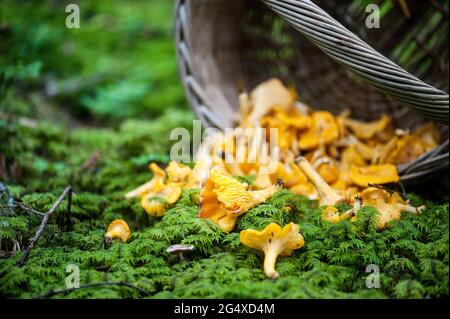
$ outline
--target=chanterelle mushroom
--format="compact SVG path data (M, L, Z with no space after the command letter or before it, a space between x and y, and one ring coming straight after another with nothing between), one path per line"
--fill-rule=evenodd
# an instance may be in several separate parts
M345 117L344 122L345 126L349 127L358 138L365 140L371 139L375 135L378 133L382 133L391 122L392 120L389 116L383 115L380 119L375 121L366 123L367 122L362 122L357 120L346 118Z
M268 277L274 279L280 275L275 269L276 260L279 255L284 256L288 256L292 254L293 250L299 249L304 246L304 238L299 232L299 226L291 222L282 228L279 224L273 223L269 224L266 228L261 231L258 231L250 229L241 231L240 238L241 243L251 248L263 251L265 255L264 262L264 272Z
M237 217L249 210L251 208L263 202L268 199L277 191L281 189L280 185L276 184L262 190L252 191L247 190L247 187L231 176L224 175L217 171L213 170L205 183L200 199L201 207L199 216L202 218L207 218L215 222L226 232L231 231L234 227Z
M378 228L381 230L385 227L387 223L393 220L399 220L403 211L413 213L418 213L425 208L425 206L415 207L410 205L397 193L390 193L386 190L374 187L369 187L358 194L362 202L362 206L366 206L370 205L376 208L379 214L377 221Z
M339 202L343 201L345 199L339 195L337 191L332 188L325 181L313 168L309 162L302 156L296 158L296 163L314 186L319 194L319 203L322 207L324 205L328 206L332 206Z
M290 109L294 105L295 99L295 95L290 90L286 88L280 80L272 78L258 85L251 93L251 99L254 107L249 117L249 122L256 127L259 126L260 119L269 112L272 108L277 107L286 111Z
M319 146L328 144L338 139L339 135L339 128L337 123L332 114L326 111L318 111L311 114L312 122L310 127L305 132L300 134L299 144L300 150L310 150L319 147Z
M130 229L128 225L124 220L120 219L116 219L109 224L106 234L105 233L104 239L106 244L110 244L114 238L118 238L124 242L126 242L128 239L131 233Z
M364 187L368 187L369 184L374 184L378 185L398 182L400 178L398 174L397 167L392 164L382 164L380 165L374 165L359 167L361 166L351 165L350 170L350 178L352 182L359 186Z
M167 167L166 170L168 177L168 182L172 182L182 184L180 185L185 185L190 177L192 173L192 171L190 167L186 165L179 163L175 161L171 161Z
M129 192L124 196L127 198L139 197L141 196L148 192L157 184L163 182L166 176L166 174L163 169L160 168L157 164L153 163L149 164L149 168L153 173L154 174L152 179L148 182Z

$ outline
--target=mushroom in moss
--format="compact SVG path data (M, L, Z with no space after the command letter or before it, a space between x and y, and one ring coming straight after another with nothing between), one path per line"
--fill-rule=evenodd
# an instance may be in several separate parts
M180 186L174 183L168 184L167 185L161 182L156 184L153 189L144 195L141 199L141 205L144 209L148 215L156 217L161 217L165 212L168 206L173 204L180 198L182 190Z
M160 168L157 164L153 163L149 164L149 168L153 173L153 178L148 182L127 193L125 196L127 198L140 197L154 188L156 184L163 182L166 176L166 174L163 169Z
M275 223L269 224L266 228L261 231L251 230L253 229L244 230L240 232L240 239L241 243L248 247L262 251L265 255L264 262L264 273L270 278L274 279L280 276L279 274L275 269L276 260L279 255L284 256L290 256L294 250L302 248L305 244L303 236L299 232L299 226L291 222L282 228L281 226Z
M179 163L175 161L171 161L167 167L166 170L168 178L168 183L178 183L181 185L185 185L188 181L189 178L192 173L192 171L190 167L186 165Z
M186 259L184 254L192 252L194 250L194 246L193 245L175 244L176 245L172 245L166 249L166 252L172 255L176 255L181 259L179 260L184 260Z
M387 223L393 220L400 220L402 212L417 213L421 212L426 207L424 206L416 207L412 206L397 193L391 193L384 189L373 187L369 187L358 194L362 202L362 206L372 206L376 208L379 214L377 221L378 230L384 229Z
M109 224L107 231L104 237L105 243L109 245L113 242L111 241L116 238L122 240L120 241L126 242L130 236L131 232L129 227L128 225L124 220L120 219L116 219Z
M263 202L268 199L277 191L282 187L277 183L263 190L249 191L246 186L233 177L222 174L214 169L205 183L200 199L201 207L199 217L203 218L207 218L218 224L224 232L228 232L233 229L237 218L251 208Z
M341 214L340 214L337 208L333 206L328 206L324 208L324 211L321 216L321 220L323 221L327 221L333 224L340 222L338 221L346 220L352 217L353 215L351 211Z
M374 165L359 167L361 166L351 165L350 170L350 178L353 183L359 186L363 187L367 187L371 184L379 185L398 182L400 178L398 174L397 167L391 164L384 164L380 165Z
M322 206L332 206L344 200L342 196L328 184L326 182L320 175L303 156L296 157L296 163L314 186L319 194L319 204Z

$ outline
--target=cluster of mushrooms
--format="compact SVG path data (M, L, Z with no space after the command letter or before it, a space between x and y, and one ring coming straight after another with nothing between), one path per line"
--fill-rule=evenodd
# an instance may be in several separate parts
M333 224L346 219L353 221L357 219L359 208L372 205L378 212L377 225L381 231L389 221L400 219L402 212L418 213L425 207L414 207L397 192L389 191L381 185L399 182L397 165L407 163L439 145L439 130L433 123L427 123L413 132L394 128L391 117L384 115L374 122L363 122L350 118L350 113L346 111L336 116L327 111L316 111L298 101L294 91L285 87L279 79L270 79L256 87L250 94L243 93L239 96L240 112L238 128L263 128L267 133L265 139L253 144L251 140L239 146L234 139L221 133L202 143L221 147L200 147L194 168L172 160L164 170L153 162L149 167L153 174L152 180L125 194L127 198L137 197L148 215L159 217L180 198L183 189L196 188L202 189L198 200L200 208L199 217L210 219L227 233L234 229L237 218L252 208L271 198L276 192L284 187L295 193L318 201L323 210L322 219ZM274 222L261 231L249 229L240 232L240 242L246 246L263 251L265 255L264 270L269 278L278 278L278 272L274 269L278 255L288 255L304 246L304 239L299 232L299 226L292 223L282 227ZM249 153L254 146L265 145L270 138L270 128L278 128L277 144L279 148L278 158L270 158L266 162L226 161L227 155L234 156L240 152ZM126 241L130 230L124 221L116 220L110 226L106 235L110 239L116 237ZM350 204L352 208L341 214L335 206L341 203ZM250 185L235 177L255 175L255 181ZM122 223L124 232L117 231L117 226ZM271 165L272 170L262 170L266 165Z

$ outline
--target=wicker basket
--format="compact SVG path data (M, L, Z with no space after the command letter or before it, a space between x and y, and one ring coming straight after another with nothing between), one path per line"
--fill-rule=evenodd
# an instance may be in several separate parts
M244 90L248 91L261 82L271 77L278 77L286 83L295 87L305 102L317 108L326 109L336 114L345 109L350 109L354 118L369 120L377 118L383 113L391 115L399 128L413 129L428 119L440 123L443 144L412 162L398 167L402 183L408 185L419 183L449 167L448 140L448 119L449 113L448 78L448 10L436 1L415 1L411 8L394 5L381 20L381 29L367 29L364 24L367 14L364 6L354 4L365 1L345 1L273 0L177 0L175 15L175 35L180 73L189 103L204 125L221 128L233 127L238 106L237 95ZM410 73L393 62L397 59ZM367 42L377 48L383 55L374 50ZM422 78L424 83L412 74Z

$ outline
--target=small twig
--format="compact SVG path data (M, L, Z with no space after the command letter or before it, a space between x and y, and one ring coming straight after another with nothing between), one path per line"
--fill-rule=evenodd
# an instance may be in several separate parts
M33 213L41 216L45 216L45 213L40 212L28 206L21 202L18 202L14 201L14 205L19 207L25 211Z
M72 230L71 217L72 198L73 190L71 187L68 193L68 203L66 216L65 221L66 232Z
M59 206L67 195L67 194L71 193L72 189L71 185L66 187L66 188L55 203L53 205L50 209L44 216L39 227L26 250L25 250L23 254L19 260L16 264L17 267L22 267L25 263L29 255L29 254L42 234L50 218L53 213Z
M429 0L430 3L443 14L448 18L449 17L449 13L447 8L446 7L435 0Z
M96 166L97 163L101 156L101 154L99 151L95 151L95 152L91 154L89 158L81 165L81 169L83 170L87 170Z
M109 286L125 286L131 288L136 289L143 294L147 296L151 296L149 292L137 286L130 283L124 282L100 282L96 283L93 283L79 286L78 288L72 288L62 289L52 290L43 295L37 298L42 299L43 299L51 297L58 294L66 294L74 291L79 289L83 289L96 287Z

